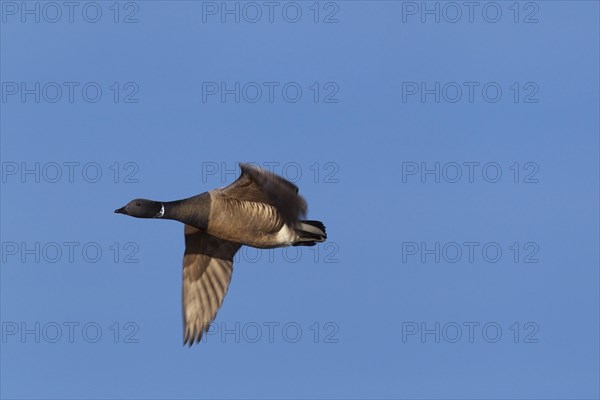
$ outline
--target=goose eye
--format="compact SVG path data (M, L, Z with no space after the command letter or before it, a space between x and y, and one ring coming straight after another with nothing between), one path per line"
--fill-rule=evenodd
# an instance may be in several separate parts
M138 206L141 206L141 204L142 203L138 202L137 201L136 206L140 207Z

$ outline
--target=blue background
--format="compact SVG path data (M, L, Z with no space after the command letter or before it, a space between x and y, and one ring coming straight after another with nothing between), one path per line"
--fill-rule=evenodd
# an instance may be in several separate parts
M79 175L53 183L31 176L3 175L1 197L2 243L97 242L104 252L99 263L86 262L78 252L73 263L64 255L54 263L4 252L1 270L1 318L4 327L69 322L98 324L104 331L98 343L88 343L78 329L72 344L64 335L56 344L33 336L5 335L1 344L1 397L11 398L599 398L599 95L599 7L596 1L539 1L536 7L520 2L519 22L514 23L513 2L497 2L503 13L498 23L486 22L478 7L471 23L464 14L457 23L403 14L404 3L388 1L339 1L333 6L321 3L318 23L313 22L313 2L298 2L303 12L300 22L288 23L277 10L273 21L239 22L203 14L201 1L138 1L136 9L121 1L119 23L113 22L113 2L98 2L103 12L100 22L88 23L77 11L71 24L64 15L56 24L3 12L0 43L2 83L97 82L104 91L98 103L85 102L78 90L72 104L64 96L55 103L9 95L1 104L1 158L3 167L68 162L99 163L103 174L99 183L89 183ZM302 328L302 339L293 344L276 328L273 344L263 335L258 342L215 334L194 348L182 347L181 288L182 225L174 222L137 220L112 214L135 196L163 200L184 198L230 182L236 177L204 174L208 162L234 169L236 161L271 162L299 165L303 176L296 181L309 204L309 217L326 222L330 247L321 246L317 257L307 248L295 264L275 250L274 261L243 258L236 264L231 287L215 323L233 330L234 324L295 323ZM288 103L277 90L273 103L263 96L257 103L212 96L203 101L202 82L272 82L297 82L303 89L302 100ZM474 100L410 96L403 102L402 82L442 82L496 82L504 90L500 101L489 102L476 90ZM447 166L467 162L498 163L503 178L492 184L477 174L472 182L403 175L403 165ZM405 254L407 242L432 246L469 242L497 243L503 251L500 261L487 262L478 251L472 263L463 255L457 262ZM114 262L109 245L135 242L139 263ZM136 103L114 102L109 85L137 84ZM110 325L134 322L136 343L114 342ZM337 84L336 102L314 101L309 85ZM111 167L117 161L122 174L126 162L135 163L137 183L114 182ZM509 85L535 83L535 102L514 101ZM525 249L515 263L509 246L513 243L537 245L536 263L524 263ZM433 334L403 336L403 329L441 326L439 343ZM493 344L480 330L487 322L502 327L502 336ZM536 163L535 182L523 183L527 162ZM522 173L515 184L510 166L517 161ZM468 339L467 322L479 323L472 341ZM136 23L123 23L124 14L135 11ZM335 12L336 23L323 23L324 13ZM452 322L464 328L455 344ZM536 23L523 23L525 15L535 11ZM320 323L317 344L310 328ZM519 323L517 344L511 327ZM317 162L319 177L310 169Z

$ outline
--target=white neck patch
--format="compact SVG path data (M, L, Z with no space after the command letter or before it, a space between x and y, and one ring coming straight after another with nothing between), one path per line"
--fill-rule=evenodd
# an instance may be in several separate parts
M161 210L153 217L155 218L159 218L163 217L163 216L165 212L164 204L162 202L161 204Z

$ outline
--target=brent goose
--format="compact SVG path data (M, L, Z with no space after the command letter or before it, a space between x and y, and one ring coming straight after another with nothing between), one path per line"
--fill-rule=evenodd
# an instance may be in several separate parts
M286 179L252 165L242 163L240 177L227 187L216 189L182 200L164 202L141 199L136 199L114 212L140 218L172 219L184 223L185 249L183 264L183 292L184 344L198 342L214 319L228 289L233 269L233 257L242 245L260 248L272 248L290 246L312 246L326 239L325 227L321 221L300 220L307 212L306 202L298 193L298 188Z

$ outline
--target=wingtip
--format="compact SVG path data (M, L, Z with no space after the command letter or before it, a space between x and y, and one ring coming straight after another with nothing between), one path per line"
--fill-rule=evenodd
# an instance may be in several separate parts
M203 334L203 332L198 333L194 332L191 334L186 334L184 337L183 343L183 347L189 346L187 347L191 348L194 344L200 344Z

